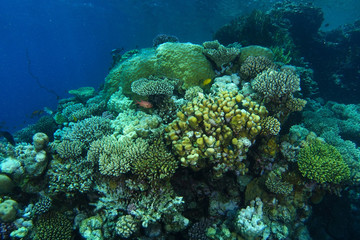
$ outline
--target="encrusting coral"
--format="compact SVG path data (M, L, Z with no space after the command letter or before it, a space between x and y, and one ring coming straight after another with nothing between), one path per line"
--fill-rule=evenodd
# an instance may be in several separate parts
M193 170L198 170L210 164L215 171L217 176L221 176L225 172L229 170L233 170L245 173L246 169L242 160L246 158L246 153L258 134L261 132L261 118L266 116L267 112L266 108L235 92L223 91L214 96L207 96L197 97L183 107L182 111L177 113L178 118L170 124L166 129L166 139L172 146L175 152L179 157L183 166L190 166ZM210 163L205 163L207 158Z

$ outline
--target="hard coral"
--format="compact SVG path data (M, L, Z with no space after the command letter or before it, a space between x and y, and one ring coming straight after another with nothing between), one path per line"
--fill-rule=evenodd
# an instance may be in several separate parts
M262 94L265 98L274 99L279 99L283 97L288 97L293 93L300 90L300 79L297 75L292 72L287 70L283 71L277 71L272 69L268 69L255 77L251 84L254 90Z
M298 163L299 169L303 176L315 181L319 183L333 183L338 184L350 178L350 172L349 168L342 158L341 154L339 152L336 148L331 145L318 141L314 141L300 150L298 157Z
M63 214L55 212L48 212L50 213L43 214L35 224L36 239L41 240L68 240L72 239L72 224Z
M133 167L133 172L141 178L146 179L152 182L162 179L171 177L175 172L178 166L178 163L172 154L167 151L165 146L161 139L158 139L145 150L140 156L136 157L132 163Z
M246 171L242 159L246 158L246 153L261 130L260 121L267 113L266 108L235 92L223 91L214 96L210 95L196 98L183 107L182 111L177 113L178 118L170 124L166 129L167 132L166 137L168 142L171 143L175 152L180 158L182 166L189 166L196 171L208 165L212 166L219 178L225 171L234 170L244 173ZM209 162L205 162L208 158Z
M271 68L275 66L270 59L267 58L263 56L248 56L245 61L241 66L240 70L240 74L241 78L248 81L253 78L257 76L260 73L269 68Z
M219 69L223 66L230 64L240 53L240 49L236 48L228 48L222 45L221 46L217 40L209 42L205 42L203 43L204 49L203 51L204 55L214 62Z
M142 96L159 95L167 95L171 96L173 93L174 88L173 84L171 84L170 80L166 78L164 79L156 79L140 78L132 83L131 86L132 91L137 94Z

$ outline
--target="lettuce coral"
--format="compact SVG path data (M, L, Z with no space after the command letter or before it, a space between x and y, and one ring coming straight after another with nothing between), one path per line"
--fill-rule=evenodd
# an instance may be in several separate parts
M341 155L337 149L331 145L318 141L314 141L300 150L298 157L298 165L299 169L303 176L315 181L319 183L333 183L338 184L345 180L348 180L350 177L350 171L347 165L343 160Z

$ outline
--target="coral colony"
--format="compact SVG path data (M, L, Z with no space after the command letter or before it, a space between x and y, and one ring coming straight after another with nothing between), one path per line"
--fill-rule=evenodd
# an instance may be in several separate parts
M321 106L311 99L311 92L316 86L311 78L311 69L296 61L301 66L287 65L293 60L282 50L254 45L243 47L239 44L223 45L218 41L209 41L202 44L182 43L172 36L159 35L154 41L154 47L129 51L123 54L106 77L104 87L98 91L88 87L69 91L74 97L60 100L56 111L15 134L16 145L0 142L0 222L1 239L30 239L49 240L86 239L90 240L115 239L247 239L311 239L307 225L314 204L319 204L326 195L339 195L345 188L359 183L359 151L354 142L341 138L359 132L358 125L352 123L359 119L359 106L331 103ZM299 126L292 116L303 113L304 122Z

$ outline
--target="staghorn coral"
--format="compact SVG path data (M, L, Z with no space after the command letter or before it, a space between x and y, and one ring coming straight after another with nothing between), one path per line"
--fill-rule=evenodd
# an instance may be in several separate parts
M61 142L56 146L56 151L60 156L63 159L74 159L78 157L82 154L83 147L84 147L82 142L78 141L70 141L66 140Z
M130 171L131 162L134 160L133 158L140 154L144 152L148 146L146 141L140 138L133 142L127 137L123 137L118 139L113 136L105 136L101 139L93 142L91 145L87 155L87 159L92 162L99 165L99 170L101 174L105 175L118 177L119 176Z
M145 179L151 182L157 181L161 179L170 178L175 172L178 166L178 162L170 152L168 152L162 140L163 139L157 139L144 151L139 155L132 161L132 168L133 173L139 176L140 178Z
M260 73L264 71L269 68L275 68L275 64L269 59L267 57L261 56L248 56L240 68L240 75L243 80L249 81L249 80L254 78Z
M215 172L218 177L228 170L235 170L244 173L246 170L242 160L246 157L246 153L256 137L261 132L260 119L266 116L267 112L266 108L235 92L223 91L214 96L210 95L195 98L183 107L182 111L177 113L178 118L166 127L166 138L168 142L172 144L174 152L178 155L183 166L189 166L196 171L208 165L212 165Z
M166 95L171 96L173 93L174 87L171 83L169 79L165 78L166 79L140 78L132 83L131 86L131 91L135 93L142 96L159 95Z
M106 118L96 116L89 118L85 119L73 124L70 128L63 129L63 140L76 141L81 141L84 145L87 149L89 147L90 143L100 138L105 135L109 135L112 131L111 125L110 124L110 120Z
M280 99L283 97L288 97L293 93L300 90L300 79L297 75L292 72L287 70L283 71L277 71L272 69L268 69L257 76L251 83L253 89L258 92L262 94L265 98L274 99Z
M63 214L56 212L51 212L41 215L40 217L35 224L36 239L41 240L68 240L72 239L72 224Z
M350 178L350 171L347 165L343 160L341 155L337 149L331 145L318 141L314 141L300 150L297 161L299 169L303 176L307 178L315 181L319 183L333 183L338 184Z
M126 215L119 217L119 218L116 223L116 227L115 228L116 234L124 238L129 238L132 234L138 230L138 225L136 220L130 215Z
M240 53L240 49L232 47L233 48L228 48L222 45L216 40L215 41L207 42L203 42L204 49L203 51L204 55L214 62L218 68L222 68L221 67L229 64L236 59L236 58Z

